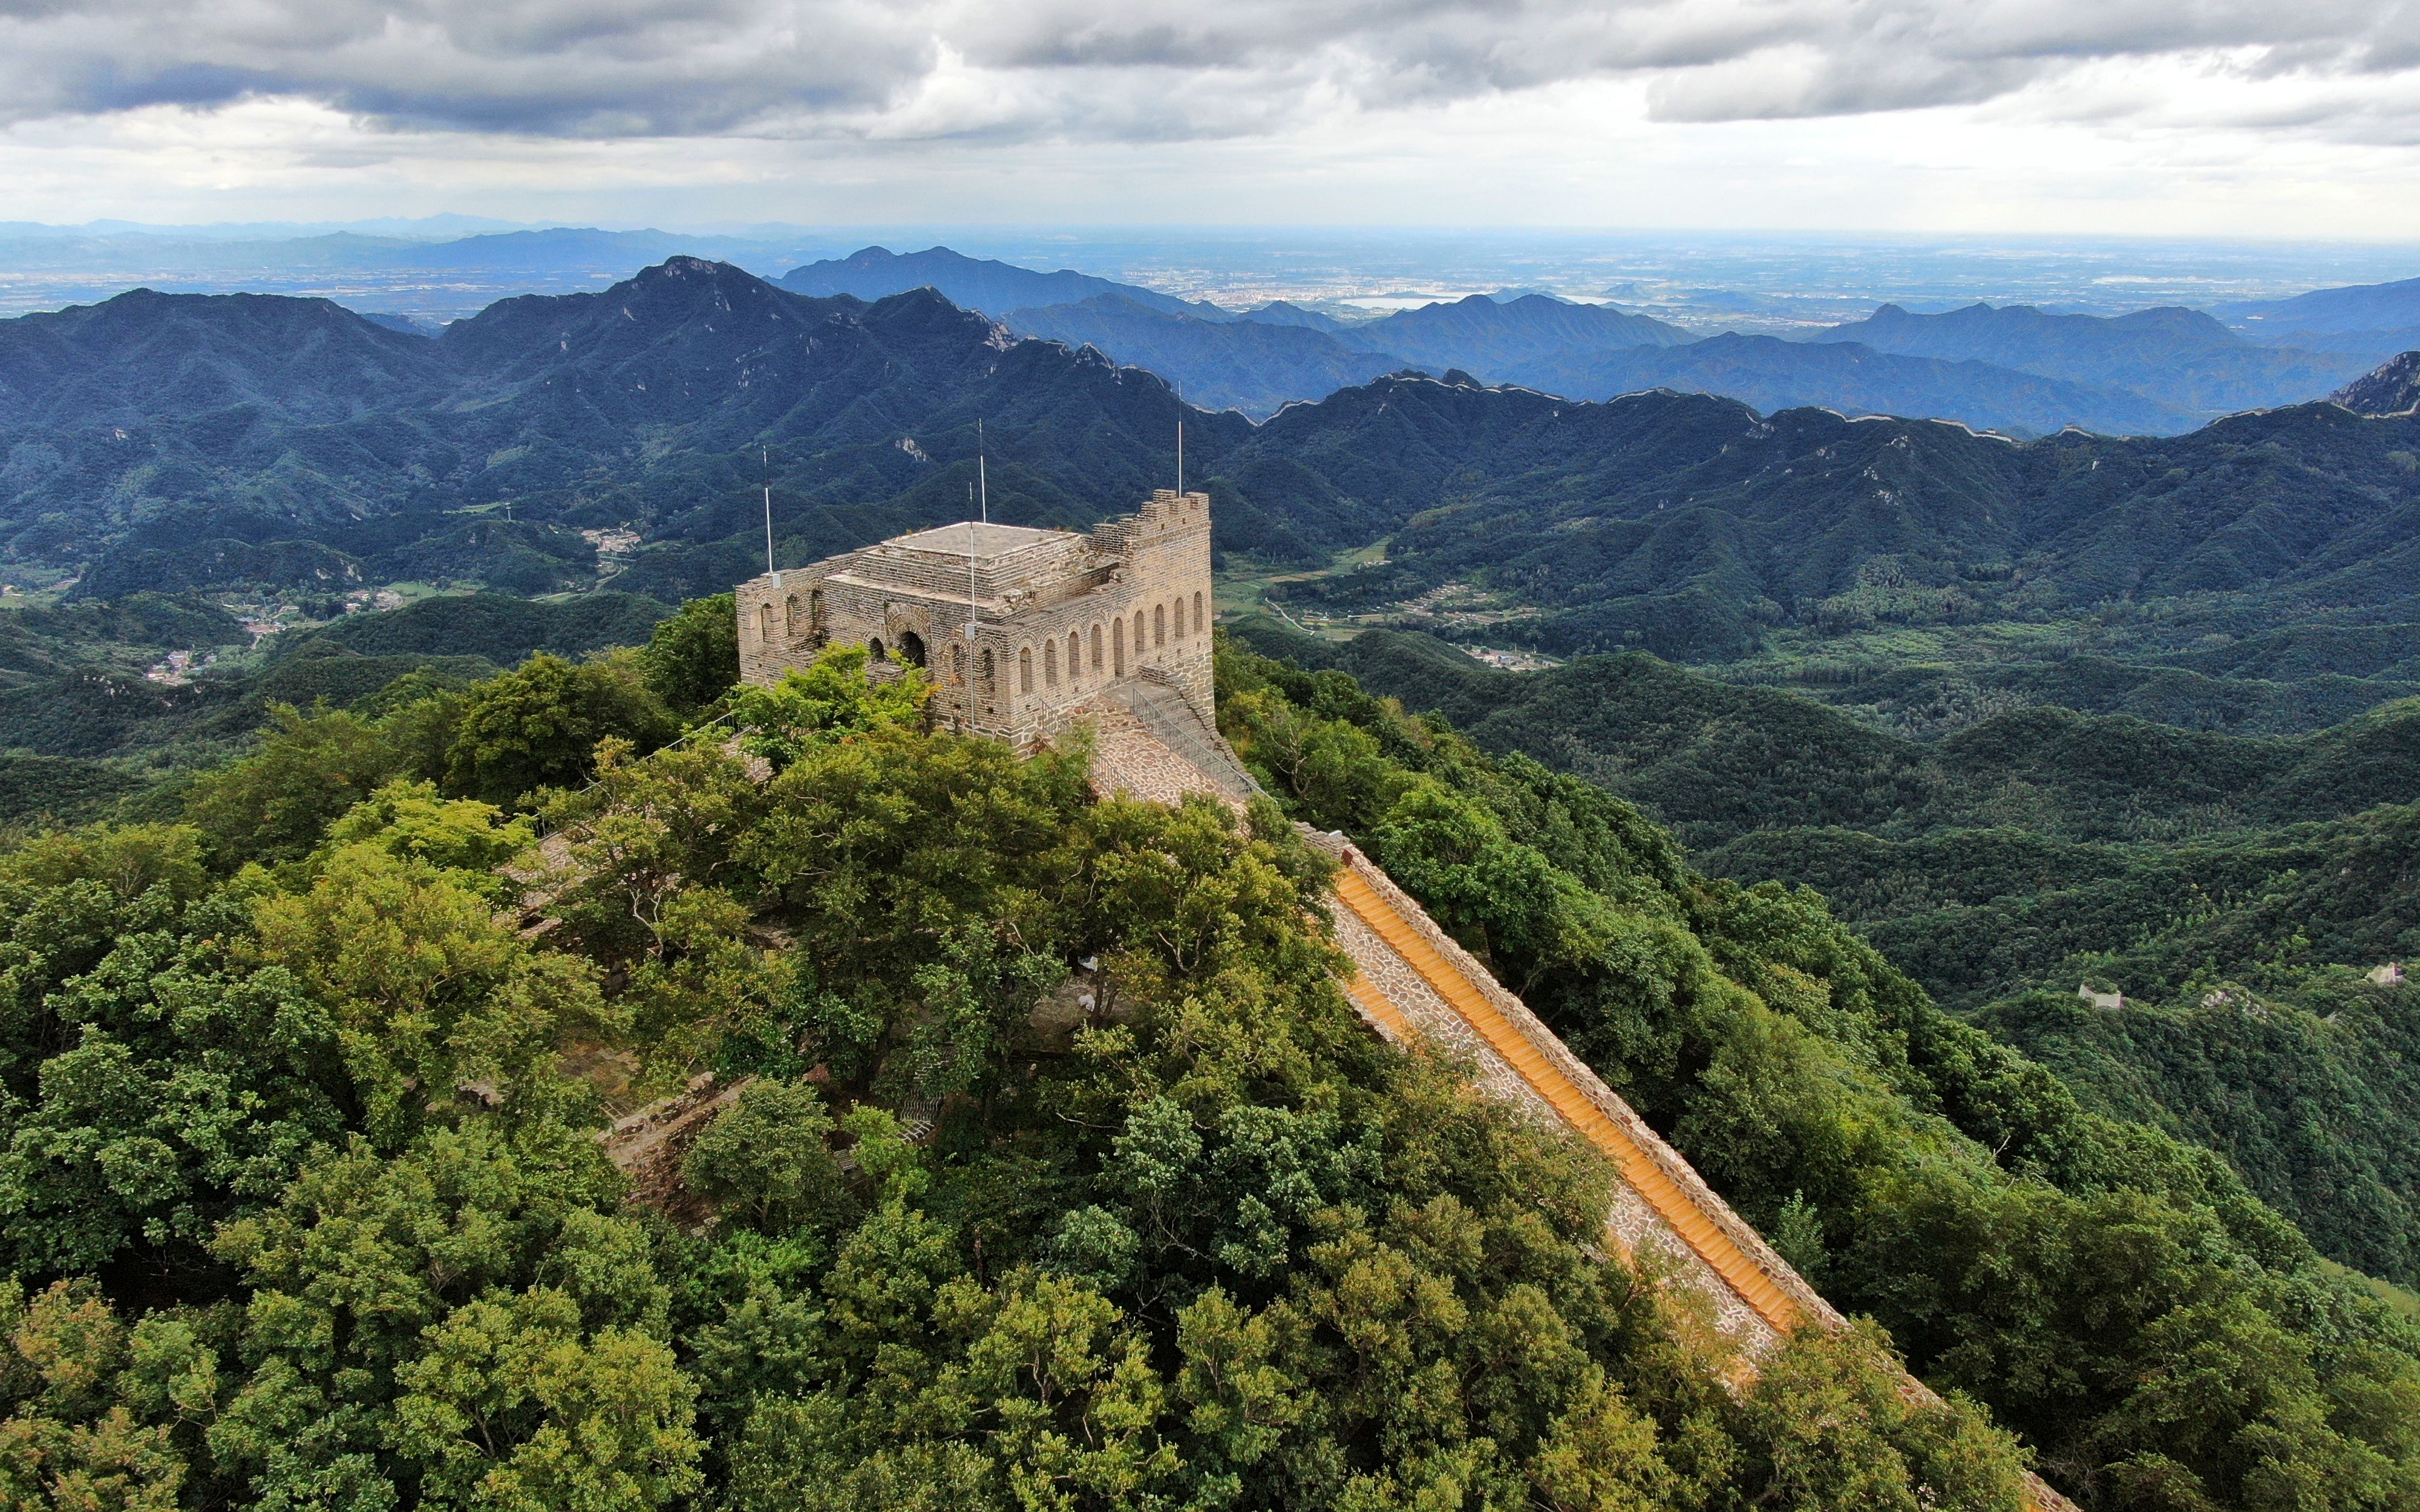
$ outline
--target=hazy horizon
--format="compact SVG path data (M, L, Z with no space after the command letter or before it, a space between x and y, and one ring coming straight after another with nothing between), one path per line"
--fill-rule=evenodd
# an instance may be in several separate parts
M677 250L725 258L769 279L799 264L876 244L903 254L934 245L1043 270L1067 268L1238 309L1280 299L1350 315L1476 293L1526 290L1652 310L1682 323L1782 332L1857 318L1884 301L1931 311L1982 301L2107 315L2154 305L2212 306L2420 275L2420 246L2189 238L1956 237L1911 233L1514 228L1482 232L1394 227L815 224L603 226L447 215L424 220L76 226L0 224L0 314L90 302L139 285L172 292L251 291L322 295L357 307L450 319L510 294L600 288ZM415 250L504 232L590 229L613 232L619 246L606 253L428 270L414 266ZM336 266L315 257L323 237L350 233L391 247Z

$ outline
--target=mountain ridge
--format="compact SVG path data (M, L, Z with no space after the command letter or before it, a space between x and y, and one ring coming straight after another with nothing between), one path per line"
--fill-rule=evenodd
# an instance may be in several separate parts
M912 254L895 254L881 246L869 246L844 257L797 267L768 282L793 292L821 297L842 294L872 301L922 286L933 286L956 304L1000 318L1017 309L1076 303L1109 294L1166 314L1225 316L1216 306L1193 303L1143 287L1067 270L1041 272L997 259L976 259L939 245Z
M1887 303L1865 319L1836 327L1807 338L1816 343L1854 342L1883 352L1952 361L1975 361L2104 390L2129 392L2197 418L2313 399L2346 380L2354 365L2342 356L2256 345L2206 312L2177 307L2148 308L2115 316L2051 314L2028 305L1993 306L1979 302L1951 312L1919 316Z
M351 378L283 378L307 400L392 390L390 357L430 383L391 409L288 415L224 383L199 403L122 426L70 406L8 425L3 541L22 559L93 568L92 583L125 594L197 541L314 543L256 559L289 563L369 582L472 577L490 563L520 593L578 588L604 568L585 531L630 532L616 586L675 599L714 591L763 562L763 487L771 481L783 559L804 562L964 513L979 419L988 425L994 505L1014 522L1084 526L1167 480L1180 415L1195 475L1219 497L1219 549L1309 564L1393 535L1388 562L1284 592L1309 605L1386 603L1458 580L1524 609L1511 628L1549 649L1650 647L1679 656L1757 644L1771 627L1892 618L1942 624L2242 590L2287 604L2403 620L2412 476L2394 460L2407 421L2364 421L2328 405L2237 417L2186 437L2135 442L2076 433L2020 446L1943 423L1753 409L1731 399L1648 393L1591 405L1528 390L1393 374L1283 409L1263 424L1181 404L1162 378L1008 329L923 290L874 301L800 297L728 266L681 257L600 293L504 301L432 340L385 330L327 304L128 299L114 315L152 319L151 343L93 340L85 375L135 404L180 342L206 357L240 348L194 324L200 311L241 332L255 312L275 312L297 332L331 325L363 358ZM243 361L274 377L301 343L256 337ZM0 344L59 323L0 330Z

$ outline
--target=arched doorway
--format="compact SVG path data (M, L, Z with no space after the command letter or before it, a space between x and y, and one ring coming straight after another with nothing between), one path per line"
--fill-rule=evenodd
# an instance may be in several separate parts
M923 640L915 631L906 631L900 638L899 650L901 658L909 665L919 668L926 667L926 652Z

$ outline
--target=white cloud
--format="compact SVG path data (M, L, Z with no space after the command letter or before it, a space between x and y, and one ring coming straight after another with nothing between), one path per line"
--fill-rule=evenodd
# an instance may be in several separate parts
M2420 237L2420 0L0 0L0 173L16 216L180 218L475 209L510 218L675 220L1411 222L1505 224L1807 225Z
M15 120L267 97L302 98L391 126L602 137L752 131L888 138L968 131L1116 141L1253 134L1297 123L1326 103L1366 109L1477 98L1587 79L1647 79L1658 118L1703 121L1850 115L1993 100L2099 61L2192 58L2244 87L2277 79L2342 83L2420 68L2420 6L2317 0L18 0L0 15L0 110ZM2351 131L2373 130L2372 103L2345 112Z

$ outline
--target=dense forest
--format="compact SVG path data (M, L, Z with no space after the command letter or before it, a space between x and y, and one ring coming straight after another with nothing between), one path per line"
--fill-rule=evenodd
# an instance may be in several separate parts
M1712 875L1802 883L1936 998L2050 1065L2095 1112L2149 1123L2219 1153L2336 1261L2420 1286L2420 1124L2412 1088L2420 1043L2420 998L2370 974L2420 954L2420 703L2396 701L2307 735L2244 738L2045 705L2009 708L1939 741L1910 740L1788 692L1728 685L1638 655L1584 659L1549 671L1507 675L1426 638L1371 632L1340 646L1249 620L1237 631L1266 651L1350 671L1371 687L1445 713L1486 749L1522 753L1622 795L1693 845L1695 863ZM2115 1010L2078 999L2085 984L2125 1000Z
M868 683L860 654L839 653L780 688L735 693L728 600L666 618L635 649L532 657L468 682L409 676L349 704L272 705L250 752L83 825L22 827L0 861L0 1241L8 1257L0 1466L12 1504L46 1507L1092 1507L2011 1508L2027 1461L2094 1508L2394 1508L2420 1496L2420 1333L2319 1256L2223 1162L2147 1124L2088 1112L2056 1072L1944 1011L1806 892L1710 878L1629 802L1366 694L1346 675L1222 650L1221 725L1273 796L1249 811L1096 799L1083 760L923 731L915 682ZM1292 819L1349 832L1535 1006L1861 1325L1794 1339L1746 1385L1690 1304L1598 1242L1607 1168L1466 1089L1456 1067L1370 1038L1343 1003L1321 903L1326 871ZM707 1072L740 1090L661 1183L632 1189L604 1126ZM1899 1394L1896 1353L1948 1396L1933 1408Z

